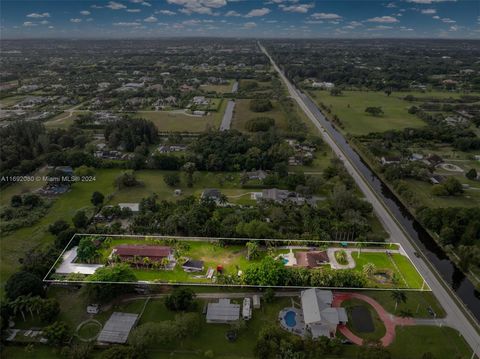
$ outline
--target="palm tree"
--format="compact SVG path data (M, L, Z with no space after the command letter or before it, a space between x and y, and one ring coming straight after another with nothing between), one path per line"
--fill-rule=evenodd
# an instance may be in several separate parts
M369 277L373 275L375 273L376 267L373 263L368 263L364 265L362 270L365 275Z
M138 263L140 259L139 256L135 255L133 257L133 261L137 269L138 269Z
M399 302L406 303L407 299L405 292L398 290L393 290L391 294L392 299L395 300L395 313L397 309L397 307Z
M359 241L361 242L357 242L355 245L358 249L358 254L357 258L360 258L361 250L361 249L366 247L366 244L367 243Z
M143 265L147 267L148 268L150 267L151 261L149 257L144 257L143 260Z
M169 263L169 259L167 257L163 257L161 260L161 266L164 268L166 268Z
M13 311L14 316L16 316L19 312L22 316L24 321L26 321L25 313L24 312L25 308L25 304L24 297L22 296L18 297L11 303L11 304Z
M159 261L155 260L154 262L153 260L153 269L157 270L161 267L161 263Z

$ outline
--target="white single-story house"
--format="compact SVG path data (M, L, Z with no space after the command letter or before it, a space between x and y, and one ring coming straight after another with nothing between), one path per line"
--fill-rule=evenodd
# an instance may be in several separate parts
M119 203L118 206L123 210L124 208L128 208L134 213L138 213L139 211L139 203Z

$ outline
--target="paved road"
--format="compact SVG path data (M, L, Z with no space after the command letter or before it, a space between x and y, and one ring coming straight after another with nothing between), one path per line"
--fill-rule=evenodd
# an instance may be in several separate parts
M467 318L468 314L473 321L476 320L468 313L459 307L459 301L454 300L455 293L442 285L439 280L422 258L419 258L414 255L415 249L403 230L390 212L386 208L353 163L342 151L327 131L321 126L319 120L315 117L318 116L318 108L312 108L312 103L306 101L286 77L270 56L264 47L259 44L260 48L270 60L273 66L286 86L291 97L296 100L300 107L320 132L325 142L330 145L335 154L343 161L345 167L367 199L372 205L377 215L390 235L395 241L400 243L439 301L445 310L447 314L445 321L447 325L456 329L461 333L467 342L477 355L480 355L480 337L476 329Z
M220 131L223 131L231 129L230 128L233 116L233 112L235 105L235 101L231 100L229 100L223 117L222 122L220 126Z

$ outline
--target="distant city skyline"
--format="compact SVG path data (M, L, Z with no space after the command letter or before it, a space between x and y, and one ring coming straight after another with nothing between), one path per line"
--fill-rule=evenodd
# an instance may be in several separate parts
M452 38L480 39L480 2L467 0L405 0L397 1L279 0L260 1L246 0L171 0L61 1L2 0L1 5L1 38L142 38L207 36L218 37L299 38Z

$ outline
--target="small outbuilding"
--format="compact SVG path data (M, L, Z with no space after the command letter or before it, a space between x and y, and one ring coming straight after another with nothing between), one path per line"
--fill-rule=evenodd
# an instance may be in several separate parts
M209 303L207 309L206 319L207 323L221 323L226 324L234 322L239 320L240 316L240 305L238 304L231 303L229 299L219 299L218 303Z
M138 314L118 312L114 312L105 324L97 339L99 343L111 343L122 344L126 343L130 332L136 324L138 318Z
M200 260L196 260L188 259L182 266L183 270L186 272L200 272L204 270L204 262Z

